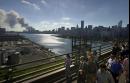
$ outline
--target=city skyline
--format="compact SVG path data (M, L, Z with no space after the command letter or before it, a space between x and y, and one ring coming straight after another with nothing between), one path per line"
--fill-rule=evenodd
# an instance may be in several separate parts
M104 27L112 26L116 24L121 20L123 21L123 26L126 26L129 22L129 0L110 0L106 1L102 0L9 0L11 1L0 0L0 16L1 20L0 22L0 26L5 27L10 30L19 30L23 30L25 26L25 25L29 27L31 26L37 30L43 31L44 30L50 30L64 26L65 27L69 28L74 27L78 24L79 24L81 20L84 20L84 26L88 25L99 26L106 26ZM2 23L6 21L8 23L4 24L6 23ZM11 29L7 28L10 27L11 25ZM13 19L13 24L12 22ZM20 24L23 23L22 25Z

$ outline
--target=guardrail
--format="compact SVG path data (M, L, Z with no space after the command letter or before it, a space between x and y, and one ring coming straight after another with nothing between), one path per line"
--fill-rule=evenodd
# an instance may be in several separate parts
M48 74L48 73L64 68L64 57L68 54L64 54L64 55L53 56L48 58L45 58L29 62L15 65L5 66L0 68L0 82L21 82L31 79L33 79L39 76ZM92 47L92 49L96 48L98 49L94 49L97 51L97 55L98 57L104 54L105 53L107 53L111 51L112 49L112 47L108 45L109 46L100 46ZM68 53L73 57L72 58L74 64L75 62L74 56L76 55L74 55L72 56L72 53ZM73 55L74 53L73 51ZM75 53L77 53L76 51Z

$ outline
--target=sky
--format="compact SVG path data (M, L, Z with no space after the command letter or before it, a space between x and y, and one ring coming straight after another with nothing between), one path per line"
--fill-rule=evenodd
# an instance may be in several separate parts
M98 26L100 25L108 27L109 26L116 25L121 19L123 22L123 26L126 26L129 22L129 0L0 0L0 19L1 25L0 26L4 27L6 24L1 24L4 23L5 22L1 20L1 18L5 20L6 19L2 17L4 16L10 18L8 19L12 18L8 14L13 13L12 17L13 15L15 18L24 18L24 23L28 24L28 25L33 27L36 29L41 31L46 30L50 30L58 28L62 26L64 26L67 28L69 28L78 24L80 25L81 20L83 20L85 21L85 25L89 25ZM16 30L23 30L23 27L25 26L20 26L22 25L16 23L16 24L12 26L9 30L11 29ZM9 27L10 24L9 23L8 26ZM11 21L12 23L11 19L9 22ZM15 22L14 20L13 22Z

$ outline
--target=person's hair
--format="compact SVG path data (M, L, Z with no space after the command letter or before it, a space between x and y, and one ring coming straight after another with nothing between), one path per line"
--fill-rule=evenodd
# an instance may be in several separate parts
M102 68L106 69L107 68L105 64L106 63L101 63L100 66L100 68Z
M114 46L117 46L117 43L115 43Z
M125 48L125 46L126 45L122 44L122 47Z
M119 61L120 59L120 57L118 56L114 58L116 59L114 60Z
M85 60L85 58L86 57L82 56L80 58L81 61Z
M88 51L92 51L91 48L88 48Z
M129 58L129 54L128 54L123 57L125 58Z
M89 61L90 59L94 60L94 57L90 55L89 54L87 58L88 58Z
M70 55L68 54L65 56L68 58L70 58Z
M111 52L110 57L114 57L114 53L113 55Z

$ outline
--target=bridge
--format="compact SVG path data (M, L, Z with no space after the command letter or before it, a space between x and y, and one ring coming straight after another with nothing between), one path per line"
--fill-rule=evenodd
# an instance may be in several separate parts
M53 56L46 58L40 59L33 61L20 64L5 66L1 66L0 71L0 82L3 83L7 82L8 83L27 83L60 83L65 83L66 81L65 74L64 61L64 57L68 54L62 54L64 55L59 55ZM84 56L86 55L85 52L88 48L92 48L91 49L96 51L97 53L98 64L99 64L105 61L109 58L109 53L111 52L112 48L113 47L109 44L105 44L93 47L92 44L90 44L88 45L86 41L81 41L74 39L72 39L72 53L67 53L71 56L73 63L73 65L71 65L72 77L73 80L75 81L77 77L77 72L79 60L80 56Z

